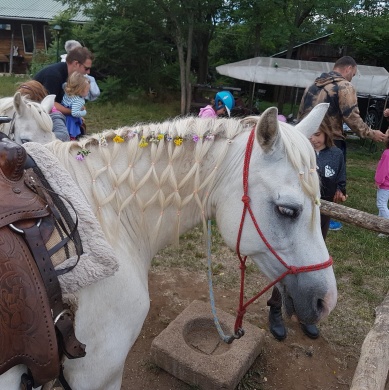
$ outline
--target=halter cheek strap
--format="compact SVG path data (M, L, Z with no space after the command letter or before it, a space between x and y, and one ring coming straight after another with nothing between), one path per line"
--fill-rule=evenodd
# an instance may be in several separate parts
M279 256L275 250L267 240L259 227L255 217L250 206L250 198L248 195L248 183L249 167L254 141L255 132L253 128L248 139L245 156L243 171L243 195L242 200L244 204L241 221L238 234L236 248L237 255L240 261L241 280L239 306L237 311L237 315L234 330L236 335L244 333L242 329L242 321L247 307L287 275L314 271L324 269L332 265L333 261L331 257L325 262L312 265L299 267L287 265L285 261ZM242 257L240 253L240 246L244 222L247 212L248 212L255 227L259 235L264 243L270 251L276 258L286 269L278 278L271 282L262 290L256 295L245 303L244 302L244 282L247 256Z

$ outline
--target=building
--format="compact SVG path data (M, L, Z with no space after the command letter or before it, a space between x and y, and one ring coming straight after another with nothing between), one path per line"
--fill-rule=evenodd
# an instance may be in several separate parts
M48 23L68 8L56 0L1 0L0 15L0 73L27 73L32 59L33 53L37 50L47 50L50 44L57 38L55 34L60 34L60 29L54 30ZM80 11L71 21L77 23L85 23L87 19Z
M330 62L334 63L338 59L343 56L349 55L350 56L355 57L352 51L352 49L346 46L337 46L329 44L329 40L332 34L330 33L325 35L300 44L293 47L292 52L291 59L309 61ZM286 58L287 51L285 50L275 54L271 57Z

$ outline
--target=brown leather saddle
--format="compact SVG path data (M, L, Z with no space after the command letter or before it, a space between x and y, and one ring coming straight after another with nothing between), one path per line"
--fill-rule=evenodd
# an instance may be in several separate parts
M73 314L63 300L58 278L51 260L52 250L48 249L47 244L53 233L62 222L58 212L48 192L42 185L40 180L31 168L25 169L27 155L24 148L5 138L0 141L0 320L0 375L15 365L22 364L27 366L33 378L33 388L42 385L62 374L61 361L63 354L70 358L85 357L85 346L77 340L74 334ZM64 244L70 239L63 233L64 227L61 231Z

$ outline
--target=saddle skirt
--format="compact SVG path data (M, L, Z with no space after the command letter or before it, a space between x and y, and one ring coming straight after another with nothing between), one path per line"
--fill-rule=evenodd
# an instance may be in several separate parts
M52 231L53 223L46 223L50 214L47 204L39 195L26 185L26 177L33 178L23 170L26 157L26 152L18 145L8 140L0 142L0 192L2 199L0 210L0 375L17 364L24 364L30 369L35 381L34 385L41 385L58 376L60 371L59 355L56 335L48 296L38 268L27 244L22 235L13 231L18 226L25 229L47 220L42 226L42 237L48 238Z

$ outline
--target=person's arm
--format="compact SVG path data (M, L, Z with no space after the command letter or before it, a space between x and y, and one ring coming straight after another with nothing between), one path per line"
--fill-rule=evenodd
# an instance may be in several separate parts
M343 153L341 152L342 153L338 153L338 164L337 185L337 189L334 198L334 202L338 203L343 202L347 199L348 195L346 193L346 165L345 165Z
M74 99L72 103L71 111L71 115L74 117L84 117L87 113L87 112L84 107L85 103L85 100L80 98L78 99Z
M55 102L54 105L58 111L59 111L64 115L71 115L71 109L68 108L63 106L63 105L57 102Z
M90 82L90 89L88 94L86 98L87 100L92 101L96 100L100 95L100 90L94 77L89 75L87 75L88 78Z
M347 82L342 82L344 83L339 83L338 100L339 98L339 107L343 117L344 122L349 126L352 131L356 133L362 138L367 138L371 139L375 141L383 142L387 137L379 130L374 130L369 127L361 118L358 106L357 97L355 90L351 83Z

